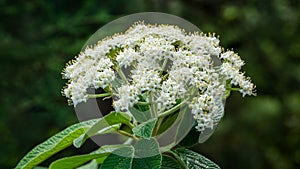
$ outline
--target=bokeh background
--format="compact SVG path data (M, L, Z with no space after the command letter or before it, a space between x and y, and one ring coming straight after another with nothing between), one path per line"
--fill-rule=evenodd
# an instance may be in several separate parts
M195 150L203 154L217 163L224 169L293 169L300 168L300 30L300 0L112 0L106 1L88 0L84 1L58 0L30 0L26 1L16 0L12 1L0 0L0 106L0 168L13 168L20 159L33 147L47 138L69 125L78 122L73 108L67 105L66 99L61 96L60 91L66 81L61 79L61 72L66 62L77 55L88 38L101 26L124 15L140 12L151 11L170 13L181 17L197 25L203 32L216 32L221 37L221 45L238 52L246 62L244 69L257 86L257 97L243 97L236 92L227 100L225 117L216 132L206 143L196 146ZM52 158L88 151L91 147L87 146L80 150L70 148ZM51 159L42 164L48 165Z

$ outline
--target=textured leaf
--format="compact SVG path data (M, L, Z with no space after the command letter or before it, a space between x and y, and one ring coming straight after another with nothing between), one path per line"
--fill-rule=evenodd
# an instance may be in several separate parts
M100 149L93 152L89 154L79 155L68 157L64 157L66 158L59 159L51 163L49 169L72 169L76 167L80 166L93 159L105 159L110 153L118 148L119 148L123 145L108 145L106 146L102 146ZM100 160L97 160L97 164L99 161Z
M73 140L77 137L81 135L98 121L100 121L98 119L94 119L92 120L91 120L75 124L69 127L55 135L50 138L44 142L40 144L34 148L26 155L23 158L18 164L15 169L32 168L39 164L54 154L71 145L72 145Z
M180 167L176 160L175 160L172 158L168 156L163 155L162 158L162 162L161 169L180 169Z
M157 121L157 119L152 119L139 125L133 128L132 129L133 133L137 136L139 136L145 138L150 138L152 135L153 130Z
M97 160L92 160L91 162L83 166L76 168L79 169L98 169L98 165L96 161Z
M49 169L72 169L76 167L80 166L85 163L91 160L99 158L108 156L110 154L108 153L104 153L102 154L93 154L81 155L69 157L63 158L56 161L51 164Z
M174 151L180 158L182 162L186 165L187 168L192 169L220 169L220 167L216 164L210 160L203 156L195 152L188 149L183 148L179 148Z
M152 118L151 115L151 114L150 110L143 110L145 106L139 106L137 107L142 107L138 109L134 107L130 107L129 110L130 112L133 116L137 122L145 122Z
M123 147L116 150L111 153L104 161L101 167L101 169L159 169L161 165L162 156L161 156L158 145L157 141L153 138L149 139L142 139L138 140L134 146L135 147L129 146Z
M73 143L76 148L79 148L88 138L97 134L101 134L116 130L120 127L119 124L125 124L129 126L131 126L130 122L130 118L127 114L123 113L111 112L113 113L111 113L107 115L102 118L95 124L86 132L76 139L75 139Z
M157 141L153 138L149 139L142 139L140 140L134 145L135 151L134 157L132 165L132 169L159 169L161 165L162 158L161 154L159 150L159 146Z
M132 146L125 146L127 147L122 147L112 152L104 161L100 168L101 169L131 169L131 167L133 159L134 150Z
M83 134L77 138L73 140L73 144L76 148L80 148L83 144L88 138L98 134L103 134L112 132L117 130L120 129L121 125L121 123L117 123L119 124L115 124L110 126L104 127L104 128L99 130L95 133L89 133L87 132Z

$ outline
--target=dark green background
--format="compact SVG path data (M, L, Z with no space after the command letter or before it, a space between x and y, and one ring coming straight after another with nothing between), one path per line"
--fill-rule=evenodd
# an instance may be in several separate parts
M0 0L0 89L1 94L0 101L0 147L0 168L12 168L30 149L55 133L69 125L78 122L73 107L67 106L66 99L61 96L60 91L66 81L61 79L61 72L66 62L78 54L86 40L101 26L119 17L137 12L152 11L164 12L177 15L197 25L205 32L216 32L221 37L221 45L238 52L246 62L244 69L257 86L257 97L248 97L242 98L240 94L236 93L227 100L225 117L215 134L204 144L197 146L197 150L217 163L224 169L263 169L267 168L282 169L291 169L300 168L300 93L299 89L300 79L300 0L166 0L162 1L154 0L120 0L100 1L92 0L80 1L42 0L16 1ZM54 157L84 152L91 148L87 146L82 150L77 150L70 148ZM51 159L43 164L48 165Z

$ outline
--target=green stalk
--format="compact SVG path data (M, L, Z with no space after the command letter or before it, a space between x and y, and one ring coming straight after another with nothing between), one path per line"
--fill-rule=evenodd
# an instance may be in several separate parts
M164 112L160 113L159 113L158 117L161 118L159 117L164 117L175 112L176 111L190 99L188 98L182 101L182 102L168 110Z
M117 130L117 132L125 136L133 138L137 140L138 140L138 138L132 134L127 132L123 130Z
M226 87L227 90L236 91L240 91L240 88L236 88Z
M140 101L134 104L141 105L150 105L152 103L148 102L140 102Z
M88 97L91 98L99 98L111 96L112 93L110 92L108 93L94 94L89 94Z
M134 141L133 140L132 138L128 138L123 144L128 145L132 145L130 144Z
M122 68L117 67L116 70L118 74L119 74L122 79L123 80L124 80L126 84L130 84L129 83L125 75L121 69Z
M165 68L168 61L168 59L165 59L163 63L162 68L159 74L159 76L161 76L164 70L164 68Z
M156 116L155 109L154 108L154 104L150 104L150 110L152 118L155 118ZM152 96L153 97L151 92L149 92L149 102L152 103L153 103L153 102L152 98L153 100Z
M158 118L158 119L153 130L152 136L156 136L160 127L160 126L164 119L164 117L160 117L162 118Z

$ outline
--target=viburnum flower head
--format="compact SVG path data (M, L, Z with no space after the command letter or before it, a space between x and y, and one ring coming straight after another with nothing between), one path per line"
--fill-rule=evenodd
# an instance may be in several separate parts
M130 108L141 103L145 103L154 108L155 114L158 116L164 113L180 103L188 105L195 120L197 122L196 129L201 132L208 128L213 128L218 122L223 115L224 109L224 100L227 94L232 90L238 90L243 96L248 95L254 95L254 90L255 86L251 83L250 78L245 76L240 70L244 63L238 55L232 51L224 51L219 44L219 38L213 35L194 32L196 33L188 33L176 26L172 25L147 25L142 22L138 22L122 34L117 34L100 40L96 45L88 47L67 65L63 73L64 77L69 80L62 93L68 98L74 106L89 99L97 96L87 92L87 88L102 88L109 94L104 96L114 96L113 106L115 110L125 112L131 115ZM130 70L130 74L124 74L124 70ZM103 97L100 93L98 97Z

